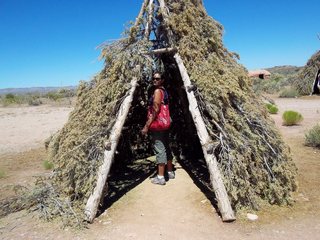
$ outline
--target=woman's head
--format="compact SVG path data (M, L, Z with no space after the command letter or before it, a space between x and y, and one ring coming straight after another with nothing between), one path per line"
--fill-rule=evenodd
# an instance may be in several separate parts
M153 75L152 82L153 80L153 85L157 87L159 87L163 85L164 81L162 73L158 72L154 72Z

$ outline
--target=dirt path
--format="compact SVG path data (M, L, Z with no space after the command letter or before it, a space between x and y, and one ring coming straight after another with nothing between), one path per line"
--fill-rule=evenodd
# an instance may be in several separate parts
M320 120L320 98L307 98L303 99L275 99L281 113L272 116L285 140L290 146L295 161L299 170L299 190L293 195L296 202L292 207L267 206L257 213L260 219L254 223L240 217L235 223L222 223L211 203L182 168L177 165L176 179L168 182L166 186L159 186L151 184L149 178L127 193L116 202L104 213L95 220L93 224L89 225L89 229L78 231L71 229L60 230L61 222L47 223L39 220L35 214L28 214L24 211L10 215L0 220L0 239L62 239L66 240L77 239L192 239L296 239L320 239L320 165L319 150L303 146L305 131ZM305 117L301 125L292 127L282 127L281 112L291 109L298 111ZM22 181L35 167L29 163L22 169L12 169L15 175L25 171L25 175L19 175L15 181ZM16 162L21 154L11 155L11 162ZM35 159L44 151L40 149L38 153L32 154ZM1 185L9 179L0 179ZM39 172L44 172L40 167ZM0 156L0 162L4 160Z

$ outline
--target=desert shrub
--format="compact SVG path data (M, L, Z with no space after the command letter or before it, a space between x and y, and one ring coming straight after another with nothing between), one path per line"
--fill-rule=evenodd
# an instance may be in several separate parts
M299 96L299 94L297 90L291 87L287 88L280 92L279 97L284 98L294 98Z
M253 79L253 88L255 92L259 92L268 93L270 94L275 93L279 91L283 81L285 81L285 79L281 76L277 74L275 74L275 75L268 79L263 79L257 78Z
M9 93L5 95L2 99L2 104L5 106L7 106L11 104L21 104L23 102L21 96L15 95L11 93Z
M51 100L56 101L61 98L64 97L58 92L49 92L44 96Z
M61 97L66 98L74 97L76 94L75 90L69 89L68 89L62 88L64 89L60 89L58 92L58 95L59 93Z
M294 125L296 125L302 121L303 119L302 115L300 113L290 110L289 111L285 111L282 116L283 121L283 125L289 126Z
M274 114L278 113L278 107L276 105L269 103L266 104L267 110L270 112L268 113Z
M0 179L4 178L6 175L4 170L0 169Z
M320 124L318 124L311 128L305 135L305 142L307 146L318 147L320 147Z
M10 93L5 95L5 99L9 101L14 101L16 97L15 96L14 94Z
M38 106L42 104L42 103L41 99L29 99L28 101L28 105L33 106Z
M53 169L54 165L53 163L47 160L46 159L43 163L43 167L47 170L49 170Z
M301 68L300 67L290 66L279 66L265 69L271 73L271 77L265 80L261 79L255 79L253 83L253 87L255 91L259 90L262 92L272 94L281 92L282 89L292 86Z
M29 95L27 98L28 105L31 106L38 106L42 104L42 102L40 98L40 96L34 95Z
M75 96L76 95L75 90L71 89L61 89L57 91L52 91L47 93L44 97L45 97L51 100L56 101L63 98L70 98Z

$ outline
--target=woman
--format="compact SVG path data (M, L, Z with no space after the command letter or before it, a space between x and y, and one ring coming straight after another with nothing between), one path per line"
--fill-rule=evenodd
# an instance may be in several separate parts
M170 120L168 100L168 94L163 86L164 80L161 73L155 72L153 76L153 81L154 91L152 97L150 98L149 105L147 122L142 130L142 134L145 135L150 132L152 138L153 148L156 155L156 159L158 166L158 173L156 177L152 178L151 182L155 184L165 185L166 183L164 176L166 167L167 165L168 177L170 179L174 179L175 175L173 171L172 154L169 145L169 134Z

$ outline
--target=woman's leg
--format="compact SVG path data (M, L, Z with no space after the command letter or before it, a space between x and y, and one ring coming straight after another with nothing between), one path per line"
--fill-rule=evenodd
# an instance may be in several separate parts
M158 166L158 176L162 176L160 177L164 176L165 170L165 164L163 163L159 163Z
M168 160L167 163L167 170L168 172L172 172L173 170L173 165L172 160Z

